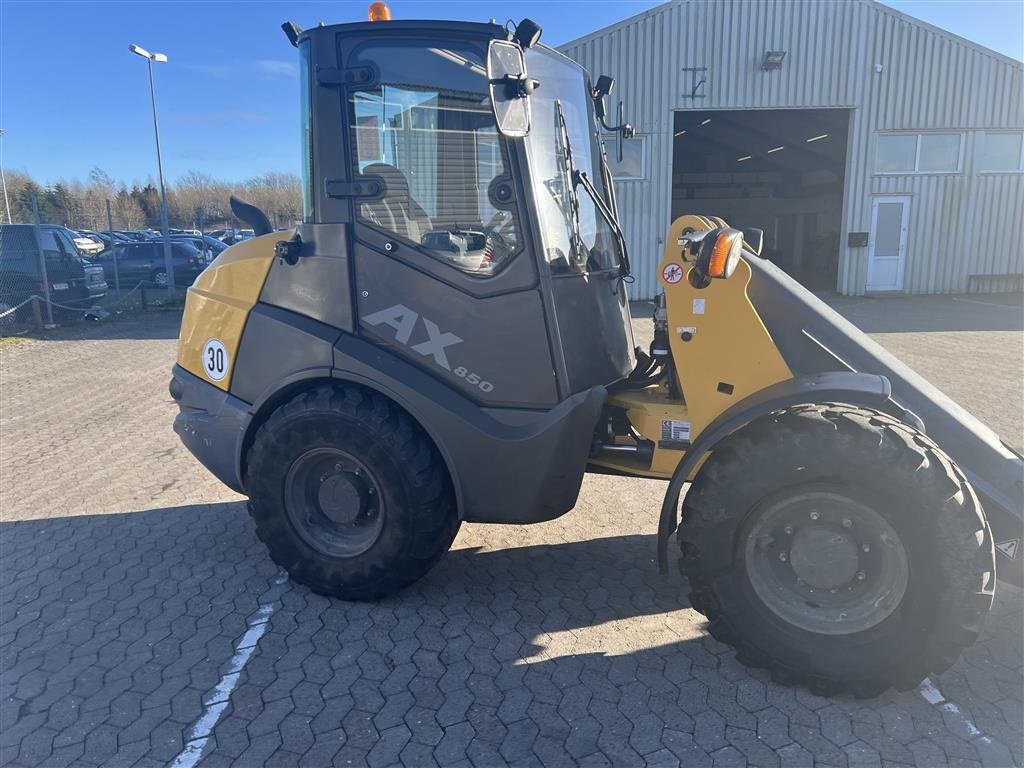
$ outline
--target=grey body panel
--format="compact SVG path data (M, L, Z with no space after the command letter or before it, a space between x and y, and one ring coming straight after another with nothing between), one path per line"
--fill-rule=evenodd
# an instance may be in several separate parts
M336 344L335 377L363 383L389 396L413 415L433 439L446 461L457 492L461 517L467 521L497 523L531 523L553 519L573 508L582 482L590 441L606 395L604 387L596 387L573 396L544 412L536 412L530 422L516 427L500 422L472 401L402 359L377 346L344 334Z
M552 301L557 322L559 340L564 357L569 392L578 392L596 384L609 385L626 377L635 366L634 348L626 288L616 269L582 275L557 276L551 279Z
M236 492L244 492L240 462L242 442L251 420L248 404L192 374L176 364L173 368L170 391L180 408L172 426L188 450L220 480Z
M549 409L559 401L540 294L536 289L522 290L484 298L475 297L446 282L434 279L403 262L362 246L357 246L355 285L358 298L359 333L483 405ZM378 313L400 305L416 314L411 333L406 339L388 322L370 322ZM427 319L434 324L437 333L454 334L459 340L446 347L441 359L430 353ZM493 386L488 392L454 372L461 367Z
M956 461L978 493L997 542L1022 538L1024 534L1024 461L1000 441L996 434L947 396L881 347L772 263L747 255L753 274L749 289L750 298L791 369L797 374L849 370L884 375L892 386L892 400L920 417L929 436ZM1010 561L1001 551L996 555L1000 577L1017 584L1024 582L1024 561L1019 546L1016 561Z
M314 225L306 224L299 227L299 234L303 241L302 256L295 265L289 265L281 259L274 259L261 293L259 301L308 316L339 329L351 332L353 328L350 273L346 227L338 224Z
M319 377L329 377L333 363L333 345L341 332L337 329L308 317L266 304L257 304L249 314L236 357L235 366L231 381L231 395L258 407L282 389L298 381Z
M583 477L591 437L605 399L605 388L595 387L575 395L547 410L487 409L390 350L295 313L262 304L254 307L243 335L230 396L192 376L205 392L189 396L212 409L201 417L211 418L222 409L219 400L230 399L235 411L245 414L244 425L236 418L218 428L232 435L218 437L217 457L230 452L231 471L218 465L216 469L202 457L203 439L186 444L223 481L239 491L244 471L244 455L255 431L269 413L290 394L320 381L351 381L383 393L409 412L436 444L446 463L455 489L461 517L469 521L524 524L552 519L573 508Z

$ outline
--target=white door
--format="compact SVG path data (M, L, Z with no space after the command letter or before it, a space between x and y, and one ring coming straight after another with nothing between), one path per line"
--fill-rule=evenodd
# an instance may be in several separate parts
M901 291L903 286L909 217L911 197L874 197L872 208L872 220L869 241L869 255L866 287L868 291Z

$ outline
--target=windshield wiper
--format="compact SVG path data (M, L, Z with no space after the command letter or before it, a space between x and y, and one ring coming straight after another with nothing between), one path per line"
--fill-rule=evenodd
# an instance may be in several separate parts
M619 271L620 277L626 277L631 274L630 265L627 253L624 235L613 213L601 196L585 172L573 170L573 187L582 186L592 200L595 207L609 226L618 243L620 256L619 265Z
M559 122L560 138L563 148L563 157L567 165L568 174L571 180L569 194L573 217L573 224L575 247L586 253L587 249L580 234L579 221L579 204L576 192L576 186L583 186L600 214L609 226L619 246L619 277L624 278L631 274L624 235L612 211L593 185L586 173L575 169L572 159L572 151L564 114L560 102L556 100L555 104L557 117Z
M564 175L566 196L569 208L569 223L571 230L571 246L574 258L578 264L588 252L580 231L579 202L575 190L575 184L573 180L575 172L569 135L562 106L558 99L554 102L560 148L560 169Z

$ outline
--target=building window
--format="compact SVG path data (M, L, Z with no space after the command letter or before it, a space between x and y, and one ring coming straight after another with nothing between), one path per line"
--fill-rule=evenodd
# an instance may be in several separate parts
M646 153L647 145L646 136L635 136L630 139L622 140L622 162L618 158L618 138L613 136L603 136L609 167L615 181L642 180L646 178Z
M1019 172L1024 169L1024 134L1017 132L982 132L979 136L979 170L983 172Z
M961 133L923 133L921 134L880 134L876 136L875 151L875 172L881 174L947 173L960 172L962 137Z

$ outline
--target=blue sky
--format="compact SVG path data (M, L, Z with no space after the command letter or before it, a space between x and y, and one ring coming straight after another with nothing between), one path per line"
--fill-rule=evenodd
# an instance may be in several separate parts
M288 18L308 28L321 20L334 23L364 19L368 2L349 0L329 2L101 2L0 0L0 127L6 131L0 143L4 168L27 171L43 182L86 177L93 165L129 182L156 175L145 60L128 53L129 42L168 54L170 63L154 65L166 176L172 180L193 169L227 179L243 179L268 170L298 170L296 58L278 25ZM394 15L405 18L459 18L478 20L532 17L544 26L544 42L561 43L660 4L657 0L501 0L391 0ZM890 0L887 5L1011 56L1024 59L1024 0Z

